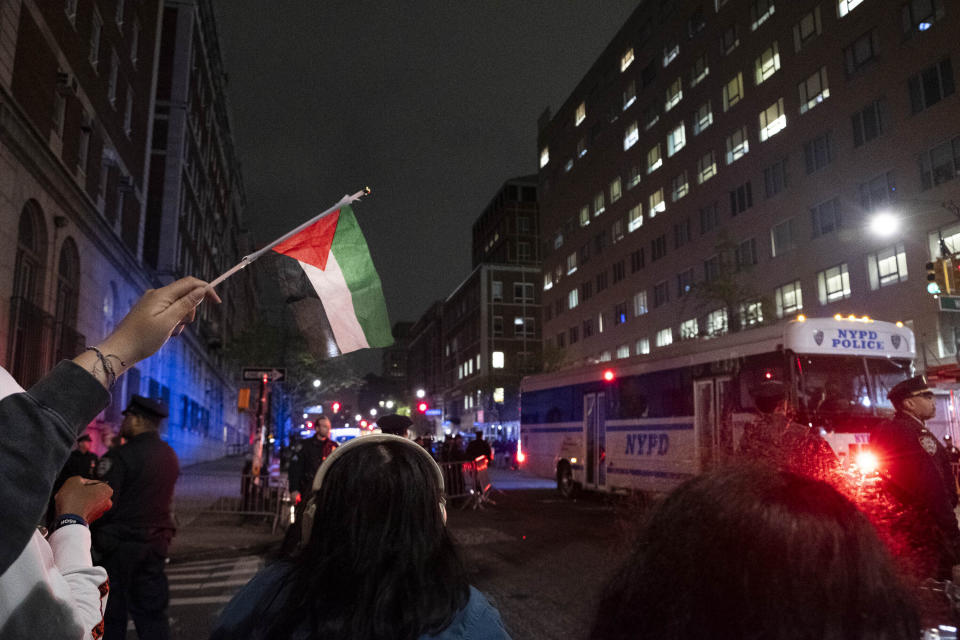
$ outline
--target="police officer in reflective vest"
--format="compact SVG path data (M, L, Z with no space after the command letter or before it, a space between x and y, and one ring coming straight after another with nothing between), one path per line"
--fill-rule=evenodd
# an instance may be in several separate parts
M166 610L170 593L164 569L168 549L175 530L171 509L174 486L179 473L178 459L172 448L159 437L158 428L168 413L165 403L134 394L125 411L121 432L127 443L111 450L100 460L97 474L114 488L114 507L91 527L95 562L107 570L110 582L110 593L105 614L104 640L123 639L126 635L128 612L133 619L139 638L168 638L170 632Z
M952 566L960 562L960 531L954 510L958 501L956 486L951 470L949 456L945 448L925 426L925 421L937 414L934 396L923 375L900 382L887 393L896 410L896 416L876 427L870 437L870 447L878 457L879 469L888 493L899 505L893 509L891 528L900 552L904 552L918 577L950 578Z

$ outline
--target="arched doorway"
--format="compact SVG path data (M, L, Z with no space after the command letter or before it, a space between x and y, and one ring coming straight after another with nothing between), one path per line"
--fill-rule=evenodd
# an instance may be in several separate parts
M47 233L41 208L35 200L28 200L22 210L18 227L18 235L11 303L10 327L7 357L8 370L22 386L28 387L38 380L47 368L49 357L47 336L50 330L50 316L41 310L47 249Z

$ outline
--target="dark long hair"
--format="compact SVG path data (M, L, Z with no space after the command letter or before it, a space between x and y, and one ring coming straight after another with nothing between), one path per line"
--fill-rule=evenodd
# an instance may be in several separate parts
M604 589L590 637L594 640L649 638L664 640L699 637L810 640L838 639L913 640L920 635L916 613L891 561L868 521L856 507L828 484L791 473L751 467L739 467L706 474L685 483L653 510L631 557Z
M439 504L442 496L428 458L404 443L383 442L355 448L332 464L318 493L315 522L305 547L291 558L293 568L283 589L288 595L284 604L265 620L267 638L287 638L308 628L314 638L356 640L390 638L413 640L425 633L435 633L445 628L470 597L466 573L449 536Z

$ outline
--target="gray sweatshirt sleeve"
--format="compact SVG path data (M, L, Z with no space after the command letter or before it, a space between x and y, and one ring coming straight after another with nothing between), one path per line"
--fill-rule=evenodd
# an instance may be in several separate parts
M0 530L0 574L6 571L27 544L44 512L56 477L66 461L78 434L109 403L110 395L92 375L71 361L63 361L25 393L11 393L0 400L0 512L5 520Z

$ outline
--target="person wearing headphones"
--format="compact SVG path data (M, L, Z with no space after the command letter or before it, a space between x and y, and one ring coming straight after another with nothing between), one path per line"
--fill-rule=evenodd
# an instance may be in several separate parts
M262 570L227 604L211 636L213 640L248 638L310 638L364 640L389 637L400 640L469 638L479 640L509 639L498 612L480 591L470 585L446 526L443 474L435 461L421 446L401 436L376 433L351 440L331 453L317 471L301 524L302 544L292 555Z

